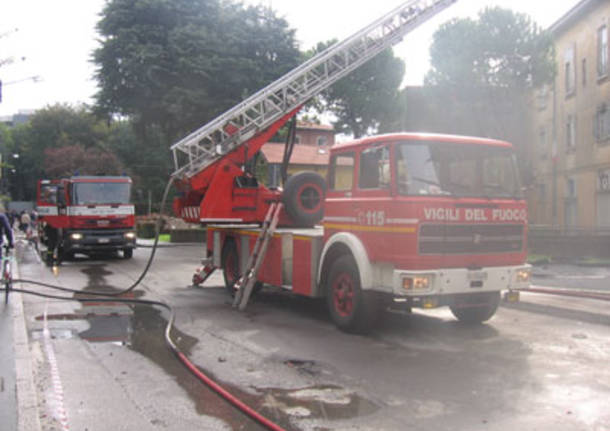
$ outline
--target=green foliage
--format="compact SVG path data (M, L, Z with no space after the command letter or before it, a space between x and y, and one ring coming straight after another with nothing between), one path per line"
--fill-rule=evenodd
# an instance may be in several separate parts
M395 112L398 107L399 88L404 74L405 68L404 62L400 59L395 57L392 50L388 49L369 61L352 73L343 78L321 94L313 107L320 112L329 111L337 117L334 126L338 133L352 134L357 138L371 132L377 132L382 121ZM331 46L336 41L330 41L325 43L321 43L307 55L311 56Z
M528 15L497 7L488 7L480 12L477 21L467 18L451 20L443 25L435 32L430 52L432 70L426 75L426 84L458 86L464 88L487 86L505 87L521 91L551 81L554 76L554 51L551 37L536 25Z
M300 56L294 37L294 30L289 29L285 20L276 16L271 9L260 6L246 6L228 1L210 0L113 0L107 3L98 26L103 45L94 54L100 91L97 95L97 110L104 113L128 115L136 124L136 133L139 140L145 140L149 128L157 128L167 140L171 141L203 124L295 66ZM172 142L164 142L165 150Z
M11 194L15 200L35 200L36 181L43 178L71 175L78 170L80 174L110 173L123 173L124 166L109 147L110 139L115 134L113 125L99 120L85 107L72 107L65 105L54 105L37 111L32 117L29 122L10 129L10 136L4 149L5 154L18 154L20 157L9 159L15 171L9 178Z

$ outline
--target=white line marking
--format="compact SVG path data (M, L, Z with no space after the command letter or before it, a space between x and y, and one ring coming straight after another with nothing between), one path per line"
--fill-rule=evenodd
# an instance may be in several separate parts
M53 389L52 397L49 404L50 404L56 420L60 423L62 431L70 431L67 413L63 402L64 398L64 394L56 358L52 345L50 334L48 327L47 315L48 303L45 304L43 333L44 347L50 367L51 377Z

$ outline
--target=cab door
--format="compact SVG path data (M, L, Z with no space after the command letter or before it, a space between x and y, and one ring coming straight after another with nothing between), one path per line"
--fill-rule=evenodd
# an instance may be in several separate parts
M353 230L362 240L371 261L386 261L388 256L392 254L392 250L388 245L392 243L392 229L388 222L392 199L392 172L390 160L390 145L386 143L376 143L362 149L357 159L356 182L351 205L356 222Z

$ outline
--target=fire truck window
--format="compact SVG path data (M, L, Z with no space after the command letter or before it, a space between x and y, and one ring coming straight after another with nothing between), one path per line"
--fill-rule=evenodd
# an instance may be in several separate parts
M57 187L55 186L50 186L46 185L48 186L42 186L41 189L41 201L44 203L56 205L57 203Z
M390 172L389 151L388 147L382 147L380 148L374 148L362 152L360 158L359 181L359 188L363 189L367 189L388 187L390 183Z
M347 153L334 156L331 161L329 180L329 187L331 190L342 191L352 190L353 185L354 167L354 153Z
M397 145L396 152L396 172L398 192L402 194L421 195L431 195L448 194L443 190L439 176L440 169L440 158L436 151L432 147L422 144L405 144Z
M129 203L130 197L130 189L131 185L128 183L120 183L118 182L110 183L83 182L74 184L72 192L74 204L79 205L106 204L124 204Z

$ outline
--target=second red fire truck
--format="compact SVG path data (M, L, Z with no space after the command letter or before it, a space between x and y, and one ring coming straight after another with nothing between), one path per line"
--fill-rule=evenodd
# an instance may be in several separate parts
M47 247L47 263L53 260L70 259L77 253L90 254L121 251L124 258L131 258L136 244L134 205L130 203L131 179L125 176L75 176L68 178L53 180L39 180L37 192L37 206L40 241Z

